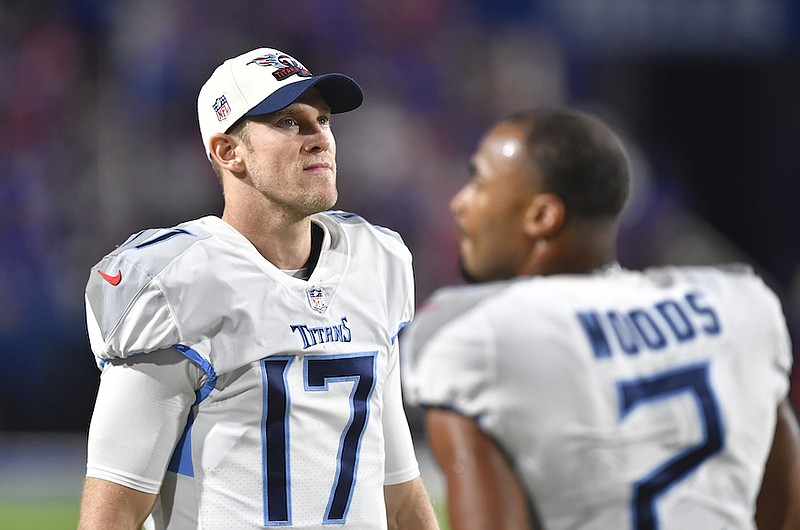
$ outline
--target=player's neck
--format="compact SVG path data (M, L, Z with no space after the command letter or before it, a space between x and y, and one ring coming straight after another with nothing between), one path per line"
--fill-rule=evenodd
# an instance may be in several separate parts
M252 243L262 256L279 269L301 269L307 266L311 252L311 223L310 218L306 217L298 221L288 222L284 219L271 216L256 215L226 208L221 218L238 231Z
M594 271L617 261L616 250L616 226L601 228L598 224L580 227L573 226L566 230L561 231L556 238L537 241L532 248L529 259L524 268L525 275L582 274L589 274Z

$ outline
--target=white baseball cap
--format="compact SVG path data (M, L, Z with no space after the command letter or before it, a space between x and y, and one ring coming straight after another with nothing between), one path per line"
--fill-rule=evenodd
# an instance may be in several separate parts
M270 48L258 48L227 60L216 69L200 90L197 101L199 126L206 153L210 160L210 139L213 134L226 132L238 120L244 116L253 116L267 114L281 110L295 101L312 86L316 86L333 113L347 112L357 108L363 101L363 89L351 78L338 72L315 76L298 61L286 53Z

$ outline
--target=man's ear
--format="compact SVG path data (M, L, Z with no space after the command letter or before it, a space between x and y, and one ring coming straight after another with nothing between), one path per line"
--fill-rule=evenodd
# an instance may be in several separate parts
M241 141L236 137L222 133L214 133L209 140L211 158L215 160L220 168L227 170L233 173L240 173L244 171L246 166L243 160L237 153L242 148Z
M549 193L536 193L531 198L525 214L523 231L527 236L534 238L550 238L561 230L564 224L566 216L566 210L563 202L557 195Z

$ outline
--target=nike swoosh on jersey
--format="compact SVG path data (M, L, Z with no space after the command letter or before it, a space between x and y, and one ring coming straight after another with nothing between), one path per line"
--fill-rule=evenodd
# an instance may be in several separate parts
M121 281L122 275L120 270L113 276L107 274L102 271L98 270L98 272L102 278L113 286L117 286Z

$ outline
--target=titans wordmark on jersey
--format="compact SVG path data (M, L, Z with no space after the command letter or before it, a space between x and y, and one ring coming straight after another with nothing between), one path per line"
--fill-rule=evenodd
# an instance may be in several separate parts
M786 325L778 299L751 271L710 268L661 268L638 272L622 270L603 275L530 278L484 285L449 288L437 292L402 337L406 392L411 403L452 408L474 419L507 451L546 529L618 529L753 528L753 509L774 430L777 405L786 397L792 357Z
M384 528L386 524L383 497L383 484L409 480L418 474L409 438L384 435L395 431L384 413L400 399L396 335L413 314L413 279L410 253L397 235L345 212L326 212L312 218L325 232L322 252L308 282L289 276L267 262L245 238L217 217L207 217L171 228L139 232L94 267L87 288L87 310L91 344L99 364L173 347L198 364L207 373L165 478L155 512L155 527L238 527L283 526L311 528L333 523L364 528Z

